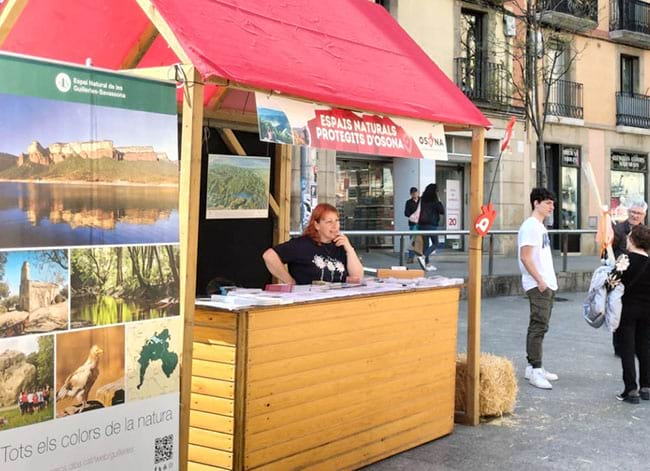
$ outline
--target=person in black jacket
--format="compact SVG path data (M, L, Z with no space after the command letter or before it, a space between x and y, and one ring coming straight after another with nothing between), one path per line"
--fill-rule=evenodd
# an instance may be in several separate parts
M628 219L615 224L613 228L614 234L614 239L612 247L616 259L622 254L627 252L627 237L633 227L639 225L643 225L647 210L647 204L642 200L637 200L630 203L628 210ZM617 330L613 335L613 346L615 355L620 357L620 342Z
M420 204L420 213L418 225L419 230L437 230L440 222L440 218L444 213L444 208L437 195L437 185L433 183L427 186L421 197ZM431 255L435 253L438 242L437 236L432 235L424 238L425 246L424 254L418 257L418 262L423 269L427 271L433 271L438 268L428 262Z
M409 218L417 209L418 204L419 200L419 190L415 187L410 187L410 198L406 201L404 211L405 218ZM415 252L411 249L409 249L408 254L408 258L407 263L414 263ZM417 223L412 221L408 220L408 224L409 230L417 230Z
M641 225L635 225L627 238L627 249L629 260L629 266L623 273L621 280L626 290L622 298L622 309L620 323L617 331L620 342L619 348L623 373L624 391L616 396L618 400L638 405L639 399L650 400L650 313L647 307L650 303L650 265L648 255L650 248L650 229ZM635 355L639 363L639 383L637 384Z

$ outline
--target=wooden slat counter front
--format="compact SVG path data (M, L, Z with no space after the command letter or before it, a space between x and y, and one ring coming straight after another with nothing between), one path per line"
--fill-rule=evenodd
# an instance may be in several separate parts
M455 367L458 305L460 289L459 285L277 306L247 307L235 312L196 306L188 469L192 471L211 471L223 469L321 469L325 470L354 469L452 432L454 415Z

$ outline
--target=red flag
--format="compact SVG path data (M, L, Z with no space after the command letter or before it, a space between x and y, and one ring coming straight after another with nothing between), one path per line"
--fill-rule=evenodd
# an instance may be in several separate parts
M501 146L501 152L503 152L508 146L511 139L513 130L516 120L514 116L512 116L509 121L506 127L505 133Z

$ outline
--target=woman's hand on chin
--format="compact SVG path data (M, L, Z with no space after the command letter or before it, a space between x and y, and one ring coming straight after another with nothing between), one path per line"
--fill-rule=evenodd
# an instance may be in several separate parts
M354 250L347 236L341 233L339 233L333 240L334 244L339 247L344 247L346 251L350 250Z

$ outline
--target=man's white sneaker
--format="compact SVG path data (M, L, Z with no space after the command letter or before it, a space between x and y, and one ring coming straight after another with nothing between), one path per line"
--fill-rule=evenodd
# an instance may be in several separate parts
M529 383L533 386L542 389L552 389L551 383L546 379L545 374L543 368L533 368L530 376Z
M438 268L433 265L429 264L425 267L426 272L427 271L436 271L437 269Z
M548 381L556 381L559 379L558 375L547 371L542 367L541 369L544 371L545 377ZM528 364L526 368L524 377L528 380L530 379L533 369L532 365Z

